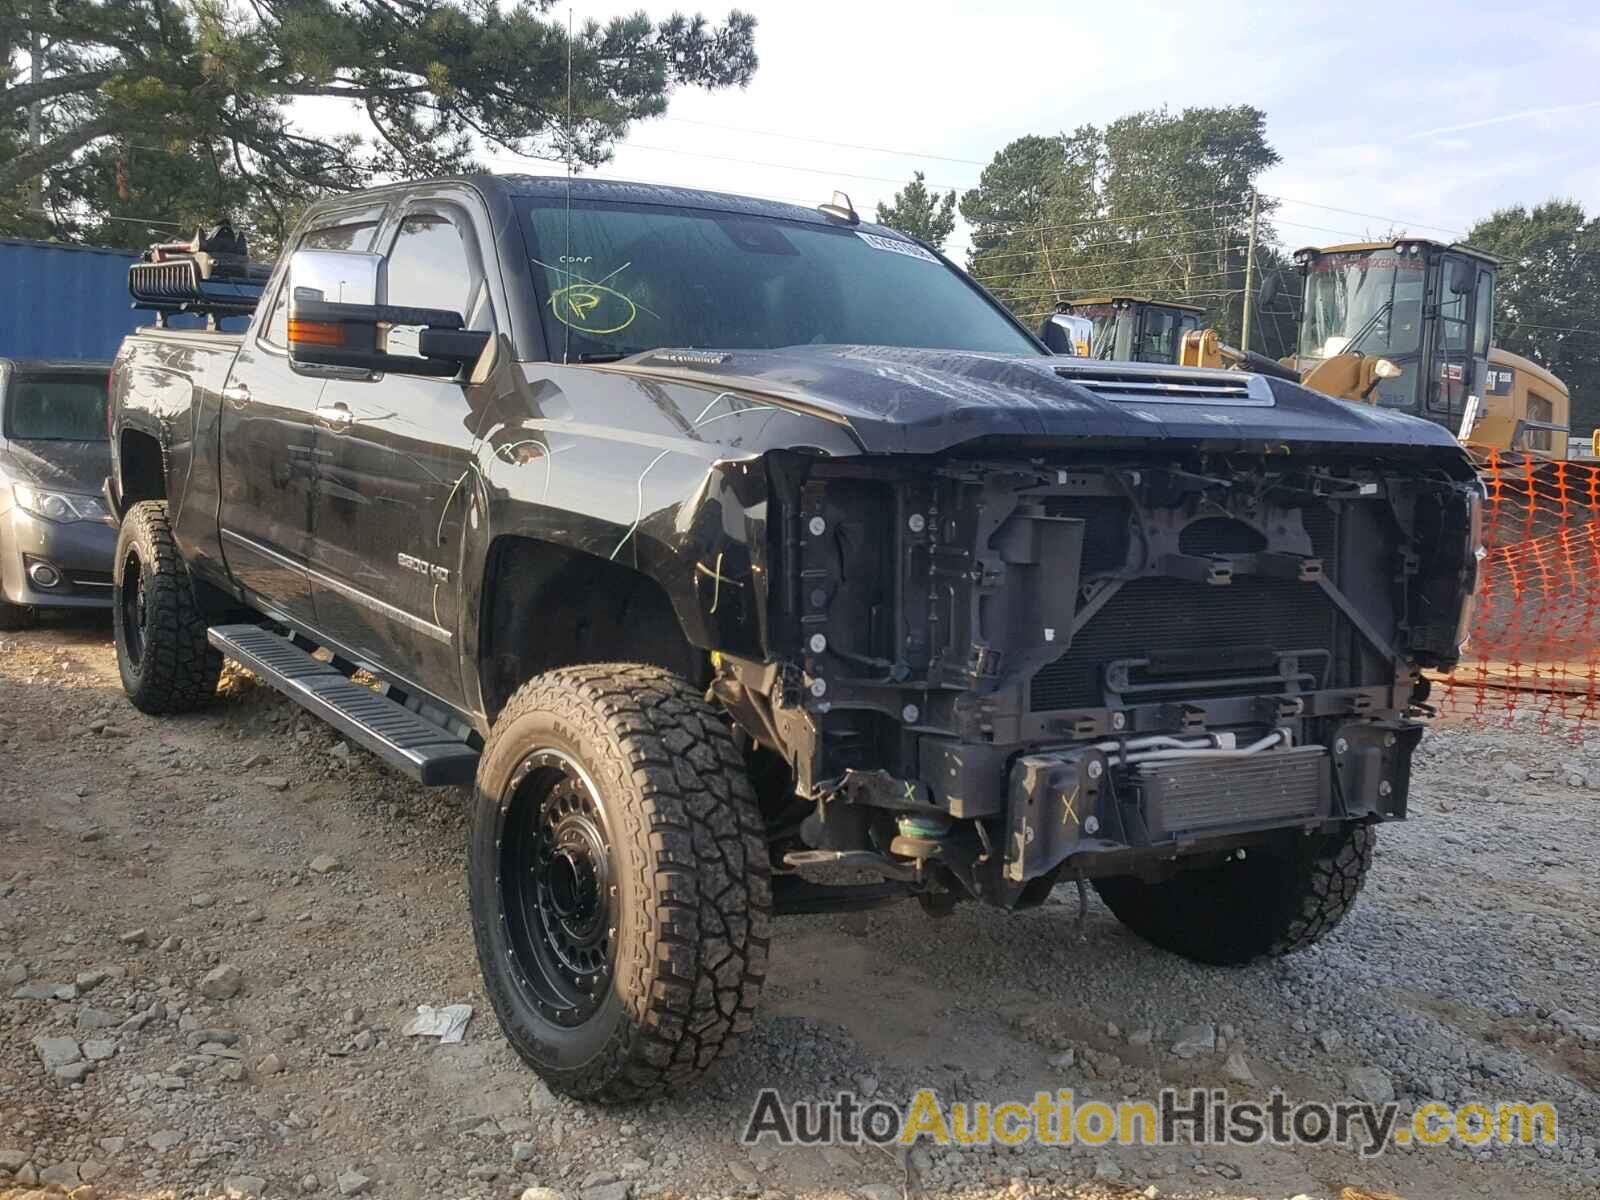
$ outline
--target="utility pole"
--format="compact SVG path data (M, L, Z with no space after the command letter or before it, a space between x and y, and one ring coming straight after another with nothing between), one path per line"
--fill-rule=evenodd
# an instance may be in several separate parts
M1254 281L1258 223L1259 193L1252 191L1244 287L1241 340L1241 348L1248 353L1250 349L1251 319L1251 310L1254 298Z

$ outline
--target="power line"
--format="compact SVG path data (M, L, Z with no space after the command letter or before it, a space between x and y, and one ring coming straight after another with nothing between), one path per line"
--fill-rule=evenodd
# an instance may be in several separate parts
M837 141L825 139L682 118L662 117L663 121L812 144L848 149L981 167L988 166L986 162L949 156Z
M84 221L117 221L182 229L190 227L181 223L138 217L127 217L108 214L95 214L89 217L75 218ZM23 211L38 213L60 220L61 218L54 211L41 207L27 207Z
M903 178L884 177L854 173L828 168L819 168L749 159L738 157L627 142L620 148L657 152L773 169L792 171L834 178L841 178L900 185L902 187L909 181ZM924 181L926 185L937 190L965 190L966 186Z
M1163 210L1128 216L1102 216L1070 223L1057 223L994 229L992 231L995 236L1008 237L1023 233L1038 232L1054 229L1077 228L1098 224L1127 224L1151 217L1214 209L1219 210L1248 206L1249 200L1202 204ZM993 225L987 222L967 220L968 225L976 231Z
M1354 239L1358 239L1368 237L1366 233L1308 224L1274 218L1273 222L1274 226L1285 226L1316 231Z
M1494 323L1498 325L1507 325L1524 328L1536 329L1546 331L1583 334L1594 336L1600 336L1600 330L1575 327L1564 327L1501 319L1497 318Z
M1466 236L1459 230L1395 217L1369 213L1280 196L1271 196L1281 202L1301 205L1312 208L1352 215L1369 219L1382 221L1409 228L1429 229L1450 234L1454 236ZM1263 197L1267 197L1268 193L1262 193Z
M1125 236L1104 241L1077 245L1068 243L994 254L985 254L972 260L971 267L975 270L981 265L987 265L1007 259L1021 257L1036 257L1048 251L1079 253L1091 249L1109 246L1128 246L1129 242L1143 240L1155 242L1165 235L1154 234L1131 238ZM1197 253L1215 252L1214 246L1188 252ZM1203 230L1194 230L1195 234L1208 232ZM1228 232L1214 229L1210 232Z
M1098 262L1027 271L1008 276L994 277L1002 281L998 286L1018 280L1068 271L1108 270L1114 267L1150 262L1169 261L1178 256L1170 254L1119 260L1103 263ZM1234 245L1205 253L1237 251L1246 247ZM1242 266L1213 274L1232 274L1243 270ZM985 277L974 273L973 278L985 283ZM1204 278L1206 275L1191 275L1187 278Z
M1078 297L1092 295L1099 293L1117 293L1133 289L1148 289L1171 285L1171 280L1151 279L1121 284L1111 287L1083 288L1057 292L1057 296ZM1184 295L1211 294L1202 292L1182 292L1170 298L1178 298ZM1025 299L1043 299L1043 296L1030 296ZM1229 294L1241 289L1225 289ZM1208 276L1195 276L1194 279L1208 278ZM993 293L998 289L988 288ZM1024 299L1020 297L1013 297L1017 299Z

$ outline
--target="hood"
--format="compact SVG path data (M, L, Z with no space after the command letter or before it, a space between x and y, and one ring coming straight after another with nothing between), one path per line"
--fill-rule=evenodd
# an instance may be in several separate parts
M865 453L935 453L974 439L995 437L1268 442L1276 446L1331 444L1461 450L1448 431L1434 423L1370 405L1337 400L1289 382L1241 372L1105 362L1067 357L1027 357L875 346L810 346L767 351L664 350L646 353L607 369L737 390L847 424Z
M48 489L93 495L99 495L111 468L109 441L30 440L12 439L0 448L0 477L7 482L24 482Z

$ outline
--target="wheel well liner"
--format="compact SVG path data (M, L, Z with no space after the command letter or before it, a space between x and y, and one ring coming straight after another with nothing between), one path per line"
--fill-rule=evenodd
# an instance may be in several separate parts
M120 435L118 461L120 502L125 509L141 501L167 499L167 494L163 455L159 442L149 434L134 430L123 430Z
M532 677L560 667L601 662L635 662L663 666L700 687L710 680L708 653L689 643L663 586L634 568L552 543L518 536L503 536L490 547L485 578L479 665L485 711L492 720L518 686Z

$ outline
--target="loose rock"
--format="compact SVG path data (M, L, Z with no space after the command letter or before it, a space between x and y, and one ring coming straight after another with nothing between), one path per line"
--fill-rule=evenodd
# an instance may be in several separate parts
M1347 1072L1345 1079L1348 1092L1356 1098L1373 1103L1387 1103L1396 1097L1391 1077L1384 1071L1376 1067L1358 1067Z
M64 1066L81 1061L80 1043L72 1039L56 1037L41 1037L34 1040L33 1046L46 1069L53 1072Z
M1214 1053L1216 1049L1216 1030L1214 1024L1191 1025L1182 1029L1172 1047L1172 1053L1179 1058L1189 1059Z
M230 998L237 994L242 984L242 972L238 967L231 964L222 964L205 975L200 982L199 989L203 995L211 999L222 1000Z

